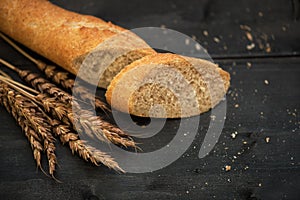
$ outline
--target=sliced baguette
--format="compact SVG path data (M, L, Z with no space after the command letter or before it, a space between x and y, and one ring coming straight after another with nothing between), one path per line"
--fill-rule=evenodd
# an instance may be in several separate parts
M76 75L80 67L86 56L105 41L111 38L127 31L127 30L120 27L104 21L96 17L79 14L65 10L45 0L0 0L0 31L6 34L41 55L54 62L68 71ZM104 67L104 74L99 82L100 87L106 88L114 76L125 66L133 61L150 54L155 53L150 47L137 36L130 32L136 38L134 42L126 41L129 43L124 45L128 49L120 50L123 54L114 60L111 60L109 65ZM132 43L139 43L139 49L129 48ZM111 45L111 50L115 47ZM86 78L85 80L89 82Z
M228 89L230 84L230 75L215 64L205 60L179 56L174 54L167 53L161 54L150 55L143 58L132 63L125 68L113 79L106 92L106 99L113 107L120 111L143 117L172 118L176 118L193 116L207 111L216 105L222 100Z

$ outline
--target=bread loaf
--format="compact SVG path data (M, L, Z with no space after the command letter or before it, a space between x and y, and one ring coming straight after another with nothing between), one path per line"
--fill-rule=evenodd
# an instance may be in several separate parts
M17 41L21 43L43 56L54 62L68 71L76 75L85 57L102 43L113 37L126 32L126 30L109 22L108 23L96 17L79 14L65 10L45 0L0 0L0 30ZM106 88L114 76L125 66L129 64L133 61L150 54L155 53L148 45L135 35L130 33L134 41L125 40L122 45L116 47L110 46L111 49L118 49L122 52L122 55L108 62L110 66L105 66L104 72L99 82L100 87ZM88 78L84 79L89 82ZM120 49L124 47L128 49Z
M106 92L107 101L115 108L124 112L130 113L137 116L146 117L159 117L176 118L192 116L205 112L219 103L223 98L229 87L230 75L215 64L205 60L180 56L173 54L167 53L163 54L150 55L143 58L132 63L123 69L112 81Z
M229 87L230 75L214 64L208 61L171 54L158 54L136 35L118 26L95 17L79 14L62 9L45 0L0 0L0 30L14 39L57 64L75 75L79 74L83 80L105 88L109 85L106 95L107 101L116 109L142 117L162 117L175 118L193 116L207 111L219 103L222 99Z

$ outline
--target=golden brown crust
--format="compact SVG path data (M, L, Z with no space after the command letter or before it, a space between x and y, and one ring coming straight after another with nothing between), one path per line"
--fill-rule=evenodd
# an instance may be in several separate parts
M56 6L45 0L0 0L0 30L14 39L47 58L61 66L67 70L75 74L76 74L79 68L74 65L74 61L81 56L90 52L100 43L106 39L120 32L126 30L122 28L92 16L83 15L68 11Z

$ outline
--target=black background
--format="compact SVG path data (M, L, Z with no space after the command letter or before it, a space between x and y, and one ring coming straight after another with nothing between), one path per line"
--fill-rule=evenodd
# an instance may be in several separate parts
M134 28L152 26L170 28L196 38L198 42L206 48L214 60L231 74L231 87L227 97L227 117L223 131L218 143L206 158L200 159L197 156L209 119L209 113L201 115L199 134L193 144L183 156L169 166L155 172L142 174L118 174L102 166L96 167L71 154L70 150L57 142L57 154L60 167L55 176L64 183L59 184L36 169L29 143L13 119L4 109L0 106L0 199L200 199L299 199L300 171L299 151L300 147L299 115L300 83L300 46L299 1L295 0L239 0L227 0L177 1L173 0L157 1L121 0L77 1L52 1L56 4L73 11L96 16L129 29ZM168 120L166 128L158 135L152 139L144 141L143 147L145 151L154 150L166 144L174 133L173 125L177 124L179 120ZM0 57L20 67L35 69L34 65L16 52L0 39ZM244 30L241 30L240 25L249 25L256 47L249 51L246 47L249 43ZM232 167L227 173L223 168L226 164ZM234 140L231 135L235 130L238 134ZM203 35L203 31L208 31L208 36ZM266 137L270 137L270 142L266 143ZM215 37L219 38L220 42L215 42ZM268 42L270 49L265 50ZM259 49L259 42L263 47ZM266 79L270 84L265 84Z

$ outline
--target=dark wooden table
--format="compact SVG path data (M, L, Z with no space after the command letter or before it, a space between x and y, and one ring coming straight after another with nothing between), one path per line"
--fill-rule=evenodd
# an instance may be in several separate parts
M196 38L199 43L205 47L212 56L214 61L230 72L232 78L230 91L227 96L227 117L224 128L218 142L209 155L202 159L197 157L201 143L201 138L209 120L209 113L201 115L201 121L197 138L185 154L175 162L165 168L151 173L135 174L118 174L102 166L96 167L71 154L69 149L57 142L57 155L60 166L55 176L64 182L59 184L36 169L29 144L13 118L0 106L0 199L300 199L300 150L299 112L300 108L300 41L299 0L252 0L227 0L177 1L173 0L157 1L122 0L78 1L55 1L56 4L71 10L97 16L127 28L134 28L148 26L164 26ZM16 65L34 69L34 65L16 52L0 39L0 57ZM146 140L143 145L144 151L153 150L166 144L173 133L172 124L177 120L169 120L166 128L152 140ZM239 25L250 26L255 48L250 50L245 47L249 44L244 28ZM223 170L226 165L232 166L230 171ZM235 138L230 134L238 132Z

